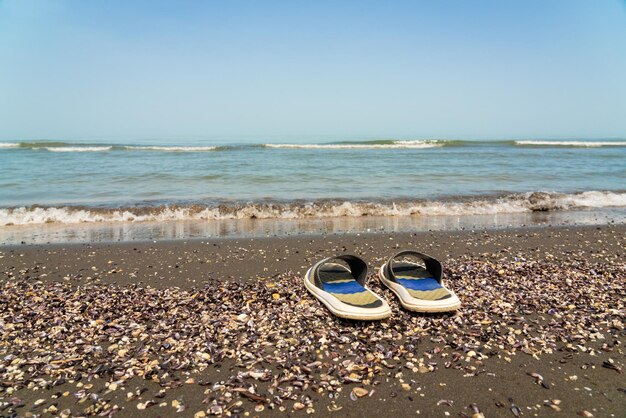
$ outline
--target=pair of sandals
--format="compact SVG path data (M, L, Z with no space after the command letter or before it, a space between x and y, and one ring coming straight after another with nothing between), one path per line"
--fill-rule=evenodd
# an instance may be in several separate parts
M308 291L319 300L335 315L342 318L361 320L375 320L387 318L391 315L391 309L386 301L365 286L367 275L367 263L355 255L338 255L321 260L308 270L303 280ZM417 312L443 312L457 310L461 304L459 299L454 292L446 287L442 281L443 271L441 263L433 257L414 251L401 251L388 259L379 269L379 280L396 295L405 309Z

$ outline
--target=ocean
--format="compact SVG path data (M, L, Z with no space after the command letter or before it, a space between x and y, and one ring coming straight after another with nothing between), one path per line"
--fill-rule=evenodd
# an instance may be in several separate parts
M614 219L623 219L626 208L626 140L501 140L489 141L385 139L349 140L313 140L288 138L279 140L226 140L56 141L0 141L0 233L16 235L12 227L35 226L93 224L126 224L163 221L278 220L357 218L379 219L409 217L416 223L442 216L463 217L542 213L609 210Z

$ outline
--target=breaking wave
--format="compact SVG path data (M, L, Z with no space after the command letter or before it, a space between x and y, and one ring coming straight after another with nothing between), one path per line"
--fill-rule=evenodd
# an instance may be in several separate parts
M259 148L274 149L396 149L419 148L430 148L446 146L463 145L463 141L443 140L372 140L374 141L323 143L315 144L280 144L282 143L228 145L214 146L144 145L104 144L74 143L44 141L36 142L0 143L0 148L7 148L41 150L56 152L82 152L123 151L189 152L197 152L235 150L243 150Z
M128 150L147 151L153 151L176 152L192 152L213 151L219 148L215 146L125 146L121 147Z
M385 141L349 142L340 143L318 144L263 144L267 148L298 149L382 149L413 148L431 148L444 146L447 143L453 141L437 140L389 140Z
M125 145L103 144L88 144L44 141L44 142L0 143L0 148L28 149L35 150L42 150L52 152L102 152L114 150L117 151L150 151L173 152L193 152L212 151L220 149L225 149L230 147L204 146L145 146Z
M596 147L613 146L615 147L626 146L626 141L535 141L528 140L524 141L515 141L515 145L528 146L552 146L575 147Z
M107 208L98 208L73 206L59 207L21 207L0 209L0 226L54 223L131 222L156 221L241 219L296 219L342 217L468 215L533 212L538 211L556 211L587 208L626 207L626 192L588 191L580 193L568 194L548 192L535 192L511 194L498 197L485 197L455 201L386 201L374 202L329 200L309 202L227 204L205 205L200 204Z
M275 143L253 144L211 145L146 145L102 143L81 143L50 141L0 142L0 149L11 150L25 149L55 152L101 152L114 151L118 152L129 151L173 152L180 153L189 152L228 151L243 151L252 149L329 150L409 149L423 149L447 147L481 147L485 146L508 147L574 147L578 148L621 147L626 146L626 141L620 140L566 140L562 141L544 140L503 140L489 141L438 139L400 140L385 139L387 140L349 141L322 143Z
M42 147L46 150L52 152L102 152L111 150L114 147L110 146L104 146L82 147L71 147Z

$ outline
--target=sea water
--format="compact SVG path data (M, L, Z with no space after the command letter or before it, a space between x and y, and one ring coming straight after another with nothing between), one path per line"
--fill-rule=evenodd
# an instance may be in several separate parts
M565 211L611 208L614 212L626 207L626 140L523 140L472 141L429 139L325 139L297 138L266 139L228 138L119 141L0 141L0 228L28 225L168 221L243 219L315 219L332 218L466 216Z

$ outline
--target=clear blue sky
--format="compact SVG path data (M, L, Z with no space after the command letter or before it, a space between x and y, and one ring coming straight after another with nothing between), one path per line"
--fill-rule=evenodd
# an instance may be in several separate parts
M304 135L465 138L576 137L626 137L626 2L614 0L466 1L166 1L58 1L0 0L0 139L95 139L238 135Z

